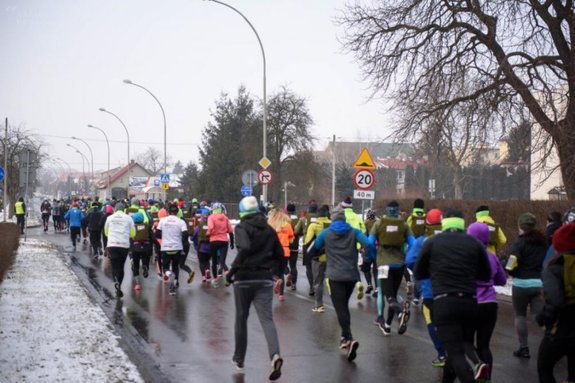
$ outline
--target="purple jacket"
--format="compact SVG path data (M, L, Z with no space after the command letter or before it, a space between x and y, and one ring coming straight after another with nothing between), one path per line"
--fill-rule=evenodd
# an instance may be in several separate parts
M477 281L476 294L478 303L496 302L496 294L494 286L504 286L507 281L507 275L500 262L496 256L487 250L487 254L491 270L491 276L490 281L486 282L481 281Z

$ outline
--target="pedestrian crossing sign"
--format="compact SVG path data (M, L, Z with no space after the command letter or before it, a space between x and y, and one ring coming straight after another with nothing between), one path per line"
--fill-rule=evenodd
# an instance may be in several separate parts
M170 177L169 173L161 173L160 176L160 182L163 183L169 183L170 181Z
M371 170L376 169L376 166L367 148L363 148L360 154L353 164L353 168L358 169L367 169Z

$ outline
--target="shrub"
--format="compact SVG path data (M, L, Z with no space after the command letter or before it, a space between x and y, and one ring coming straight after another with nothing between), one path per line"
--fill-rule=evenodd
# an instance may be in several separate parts
M17 225L13 223L0 223L0 237L2 240L2 244L0 247L0 283L3 281L6 274L12 265L16 255L16 251L19 245L19 229Z

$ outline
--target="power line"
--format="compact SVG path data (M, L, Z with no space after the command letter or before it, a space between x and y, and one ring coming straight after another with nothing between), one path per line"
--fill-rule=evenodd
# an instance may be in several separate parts
M168 145L179 146L196 146L201 144L197 142L179 142L177 143L168 143ZM129 140L131 144L156 145L159 142L142 142ZM63 136L43 134L40 136L47 137L65 139L70 139L70 136ZM124 140L109 140L109 142L126 144L125 143L128 141ZM106 142L102 139L96 139L88 138L90 139L82 138L90 141L99 142Z

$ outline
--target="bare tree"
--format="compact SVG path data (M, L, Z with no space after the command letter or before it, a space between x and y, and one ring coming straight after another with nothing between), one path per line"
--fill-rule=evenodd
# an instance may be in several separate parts
M279 198L280 189L282 184L284 164L295 159L296 152L304 151L308 151L312 148L314 139L311 133L311 126L313 122L308 108L306 99L297 95L285 86L283 86L271 96L268 102L268 138L271 142L270 159L272 163L272 168L275 174L275 178L281 182L272 182L272 198L277 201Z
M0 140L0 151L2 155L0 157L0 166L4 165L4 156L7 156L8 169L7 170L8 176L3 183L6 188L8 201L13 205L20 196L24 197L25 187L21 187L20 175L23 165L27 159L27 151L31 152L36 162L30 164L30 168L38 168L42 158L41 152L41 144L35 138L34 134L20 126L16 127L8 125L8 136L6 140L3 134ZM36 180L34 179L28 179L29 185L34 185ZM33 193L33 187L29 187L29 194ZM11 208L8 215L11 216L13 212ZM7 141L7 150L4 149ZM34 175L35 171L28 174Z
M136 161L142 166L155 175L163 171L164 166L163 159L164 159L163 154L161 151L153 147L148 147L144 152L136 155ZM170 166L171 162L168 155L168 161L167 165Z
M497 127L503 135L508 126L518 126L526 109L534 121L551 137L557 150L563 179L569 198L575 198L575 96L575 12L572 0L382 0L370 7L358 4L347 6L339 20L346 28L343 44L359 61L366 80L370 81L374 94L382 93L400 102L408 102L419 106L413 111L423 118L432 118L437 111L443 111L458 105L463 106L470 101L478 100L485 105L490 104L501 122ZM439 98L427 98L439 84L442 91ZM462 90L460 80L463 75L466 87Z

